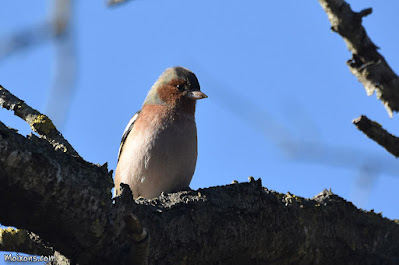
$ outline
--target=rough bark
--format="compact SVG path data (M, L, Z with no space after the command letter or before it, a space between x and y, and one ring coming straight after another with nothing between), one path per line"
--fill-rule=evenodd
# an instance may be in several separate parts
M289 194L283 195L263 188L260 180L192 191L184 191L172 194L162 194L158 199L150 200L141 199L134 201L129 188L124 185L121 196L111 200L112 178L105 166L98 166L58 150L44 140L34 136L24 137L0 123L0 202L0 222L29 230L39 235L55 249L76 263L83 264L295 264L394 264L399 261L399 225L372 212L363 212L328 190L311 199L305 199Z
M372 13L372 8L365 9L358 13L352 11L349 4L342 0L318 0L327 14L332 26L331 29L342 36L349 50L352 54L352 58L347 63L351 71L363 85L366 91L369 96L376 92L377 98L381 100L391 117L394 111L397 112L399 109L399 78L390 67L382 55L378 52L378 48L371 40L362 24L362 18Z
M6 228L4 229L0 229L0 248L2 251L6 251L21 252L29 254L51 255L55 252L52 248L47 246L46 242L43 242L40 237L32 233L25 230L10 228Z

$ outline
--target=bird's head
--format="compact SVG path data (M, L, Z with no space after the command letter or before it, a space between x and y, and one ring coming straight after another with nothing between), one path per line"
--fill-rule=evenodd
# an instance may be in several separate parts
M173 108L182 107L190 112L195 110L195 103L197 99L207 98L207 95L200 91L200 86L197 78L194 73L187 69L182 67L177 66L175 67L167 68L161 75L152 87L147 96L144 105L165 105Z

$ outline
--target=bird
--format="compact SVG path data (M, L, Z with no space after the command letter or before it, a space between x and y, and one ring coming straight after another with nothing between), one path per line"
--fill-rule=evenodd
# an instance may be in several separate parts
M134 199L141 197L152 199L158 197L162 192L169 193L180 191L188 188L195 170L197 159L197 131L195 119L196 101L208 97L200 88L198 80L194 73L186 68L179 66L175 66L166 69L150 89L140 110L130 120L123 134L118 154L118 161L115 173L115 196L120 195L120 183L128 184L132 191Z

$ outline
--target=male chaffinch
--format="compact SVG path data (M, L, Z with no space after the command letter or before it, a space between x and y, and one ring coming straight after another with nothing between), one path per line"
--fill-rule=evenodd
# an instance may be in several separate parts
M194 73L184 67L173 67L165 70L150 90L141 109L132 117L123 134L118 156L118 162L115 174L115 180L116 196L120 191L120 183L128 184L132 190L134 198L141 196L147 198L157 197L163 192L175 192L188 187L194 174L197 157L197 133L195 119L196 100L208 97L200 89L199 83Z

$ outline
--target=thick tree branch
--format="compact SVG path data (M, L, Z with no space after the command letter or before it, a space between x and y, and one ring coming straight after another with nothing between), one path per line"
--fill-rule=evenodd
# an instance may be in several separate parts
M399 157L399 138L389 133L389 132L382 128L382 126L376 122L369 119L363 115L353 121L353 123L356 127L370 138L386 149L389 152L396 157Z
M110 191L113 186L112 172L108 172L106 165L100 166L89 163L77 156L72 156L48 142L33 135L24 137L0 122L0 223L19 227L36 233L56 250L71 260L71 264L179 264L263 264L268 263L291 264L328 264L332 263L357 264L394 263L399 260L399 226L393 222L373 213L361 212L350 203L327 191L312 199L308 200L290 194L284 195L269 191L261 186L261 182L251 178L249 183L237 183L227 186L165 194L154 200L141 199L134 201L129 187L123 184L121 195L112 200ZM48 135L48 128L34 126L39 116L45 116L32 109L0 86L0 105L15 111L17 115L28 121L36 130ZM60 254L60 264L66 263Z
M352 204L326 190L311 200L298 197L289 193L285 195L269 191L262 187L260 180L244 183L161 196L158 200L150 202L155 209L149 208L146 215L140 208L136 209L138 216L142 218L151 233L150 264L176 264L182 260L190 264L375 264L380 263L393 264L399 260L399 242L391 244L387 242L399 240L399 226L393 222L375 214L359 211ZM138 201L147 206L148 202ZM386 234L389 238L384 238Z
M372 42L362 24L362 18L372 13L371 8L363 10L359 13L353 12L349 5L343 0L318 0L327 14L332 26L331 29L342 36L348 48L352 54L352 59L346 62L352 72L364 86L366 91L369 96L376 92L377 98L381 100L389 114L392 118L393 111L399 111L399 78L390 67L381 54L377 51L378 47Z
M112 202L110 192L112 180L108 170L53 149L47 142L34 136L24 137L0 123L0 223L21 227L38 234L58 251L78 264L147 264L216 264L395 264L399 259L399 225L372 212L364 212L327 190L312 199L304 199L291 194L279 194L263 188L261 182L252 180L248 183L239 183L226 186L167 194L162 194L159 198L152 200L141 199L134 201L129 188L124 185L122 194Z
M44 255L46 256L53 255L54 250L41 240L38 236L33 233L24 230L18 229L8 228L0 229L0 251L6 251L21 252L29 254L38 255Z
M52 122L47 116L42 114L29 106L23 101L12 94L10 92L0 85L0 106L9 110L14 111L14 114L24 120L30 125L32 130L40 135L45 139L51 143L56 149L60 149L69 154L75 156L79 156L78 154L69 143L61 134L56 128Z
M132 217L132 209L133 201L132 196L128 196L129 200L121 198L113 205L111 198L111 190L113 186L112 173L108 172L106 166L100 166L89 163L78 157L71 156L59 150L55 150L48 142L33 135L26 138L20 135L0 122L0 223L14 226L35 232L55 249L72 260L72 263L79 261L79 264L122 264L126 262L137 262L134 255L126 255L126 251L134 253L137 244L137 249L147 241L145 232L137 218Z

